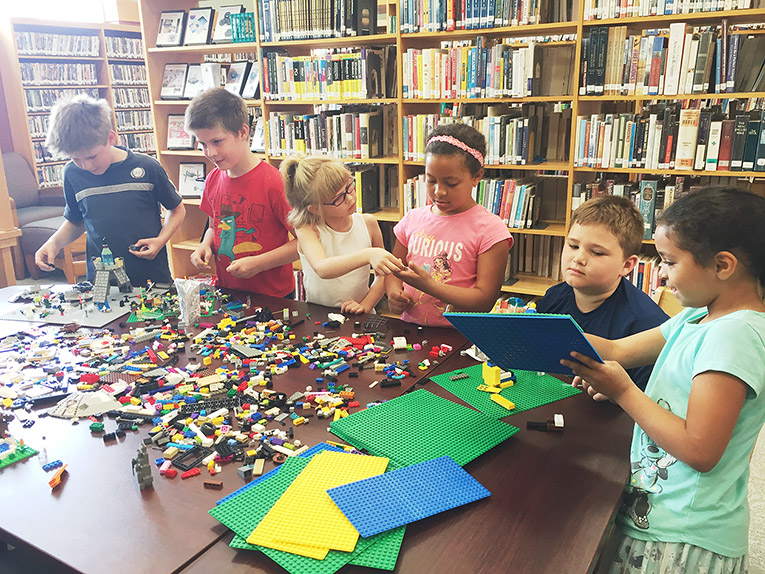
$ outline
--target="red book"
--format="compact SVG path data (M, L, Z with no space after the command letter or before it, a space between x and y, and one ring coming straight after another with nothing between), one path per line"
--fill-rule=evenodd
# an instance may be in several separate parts
M717 171L730 171L730 164L731 150L734 130L735 120L722 120L721 138L718 159Z

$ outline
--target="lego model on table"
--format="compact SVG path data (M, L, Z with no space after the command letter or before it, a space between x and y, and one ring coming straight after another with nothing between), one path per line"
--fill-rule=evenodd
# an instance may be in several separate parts
M582 330L570 315L534 314L447 313L443 313L445 317L467 338L489 357L494 364L505 370L525 370L570 375L574 374L569 368L560 364L560 359L571 359L570 352L576 351L602 363L602 359L586 338Z
M19 441L9 436L5 438L0 438L0 469L4 468L38 453L38 451L24 444L23 441Z
M106 242L104 242L102 248L101 257L94 258L93 262L95 269L95 283L93 291L93 300L98 305L105 305L108 309L108 297L110 286L110 281L113 276L116 281L120 292L129 294L132 290L132 286L124 268L124 258L114 257Z

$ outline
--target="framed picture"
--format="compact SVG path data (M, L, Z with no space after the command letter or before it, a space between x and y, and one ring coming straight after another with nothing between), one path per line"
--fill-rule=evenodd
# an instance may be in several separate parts
M164 70L160 95L161 99L181 99L183 96L188 68L188 64L184 63L174 64L166 64Z
M156 47L171 46L181 46L185 27L186 12L182 10L166 11L161 13L160 17L156 42Z
M226 79L225 89L230 92L238 95L241 94L245 81L248 77L249 70L251 63L248 61L242 61L240 62L233 62L229 67Z
M258 62L253 62L250 68L248 76L241 94L243 98L249 99L253 99L257 98L259 83L259 76L260 70Z
M188 15L184 40L184 45L201 45L210 43L212 28L212 24L214 17L214 8L194 8L189 10Z
M188 64L188 71L186 75L185 87L183 93L183 99L191 99L193 98L204 90L204 86L202 77L201 64Z
M221 78L223 74L221 64L217 62L205 62L201 64L201 73L203 90L221 86Z
M192 198L201 197L204 186L206 171L206 165L203 163L179 163L179 188L178 190L182 197L187 198Z
M189 150L194 149L194 139L192 135L188 134L185 130L185 117L181 114L170 114L168 117L167 140L167 150Z
M217 12L215 20L216 20L213 35L213 43L232 43L232 27L231 14L238 14L244 12L244 6L240 5L222 6Z

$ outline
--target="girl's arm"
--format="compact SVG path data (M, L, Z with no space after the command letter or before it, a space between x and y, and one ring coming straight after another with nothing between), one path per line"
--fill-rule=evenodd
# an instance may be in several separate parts
M326 253L320 242L318 232L312 226L303 226L294 230L300 245L300 248L314 271L321 279L330 279L338 277L367 264L372 266L376 274L386 275L397 269L403 268L401 261L383 249L376 247L365 248L350 254L327 257Z
M719 462L729 442L747 393L747 387L741 379L730 374L716 371L707 371L693 378L685 419L671 413L655 402L636 387L622 367L612 360L602 365L581 354L571 352L576 361L562 361L598 392L605 394L621 406L657 445L676 458L699 472L709 472Z
M384 284L389 306L391 313L400 314L412 303L411 297L404 293L402 280L392 274L386 276ZM406 261L408 254L408 249L397 239L393 251L393 255L402 261Z
M489 311L493 306L500 292L509 253L508 242L503 239L478 256L475 287L470 288L453 286L436 282L427 271L415 264L410 264L408 269L401 272L395 272L396 277L445 303L453 305L457 311Z
M617 361L626 369L654 364L666 342L658 326L657 327L616 340L610 340L595 335L585 334L586 337L603 359Z
M384 294L385 286L384 277L376 275L367 293L362 300L358 302L351 300L344 302L341 307L341 312L357 314L370 312L380 300ZM384 249L384 244L379 224L375 218L369 214L365 214L364 219L371 241L372 247Z

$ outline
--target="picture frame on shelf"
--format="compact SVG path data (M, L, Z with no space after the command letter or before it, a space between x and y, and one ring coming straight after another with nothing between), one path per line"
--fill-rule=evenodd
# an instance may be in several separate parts
M221 78L224 77L221 64L217 62L205 62L201 64L201 73L203 90L221 86Z
M167 63L164 69L160 94L160 98L171 100L183 98L188 70L189 65L185 63Z
M206 8L193 8L189 10L187 18L186 29L184 37L184 45L204 45L210 43L213 29L212 25L214 18L214 9L210 7Z
M197 95L202 92L205 88L202 76L201 65L199 64L189 64L183 93L183 99L192 99Z
M183 10L176 10L172 11L163 11L160 15L156 44L157 47L170 47L182 45L185 28L186 12Z
M206 172L206 164L202 162L185 162L179 164L179 192L183 198L200 198L204 187Z
M193 136L185 131L185 116L182 114L169 114L167 128L167 150L194 150L194 140Z
M241 93L242 97L246 99L256 99L258 94L259 88L260 66L259 68L258 62L252 62L249 71L247 78Z
M251 62L247 61L240 61L238 62L234 62L229 66L226 77L225 89L234 94L241 95L245 82L248 77Z
M219 43L232 43L232 24L231 15L243 13L245 10L243 5L230 5L228 6L223 6L216 12L215 25L212 41L214 44Z

